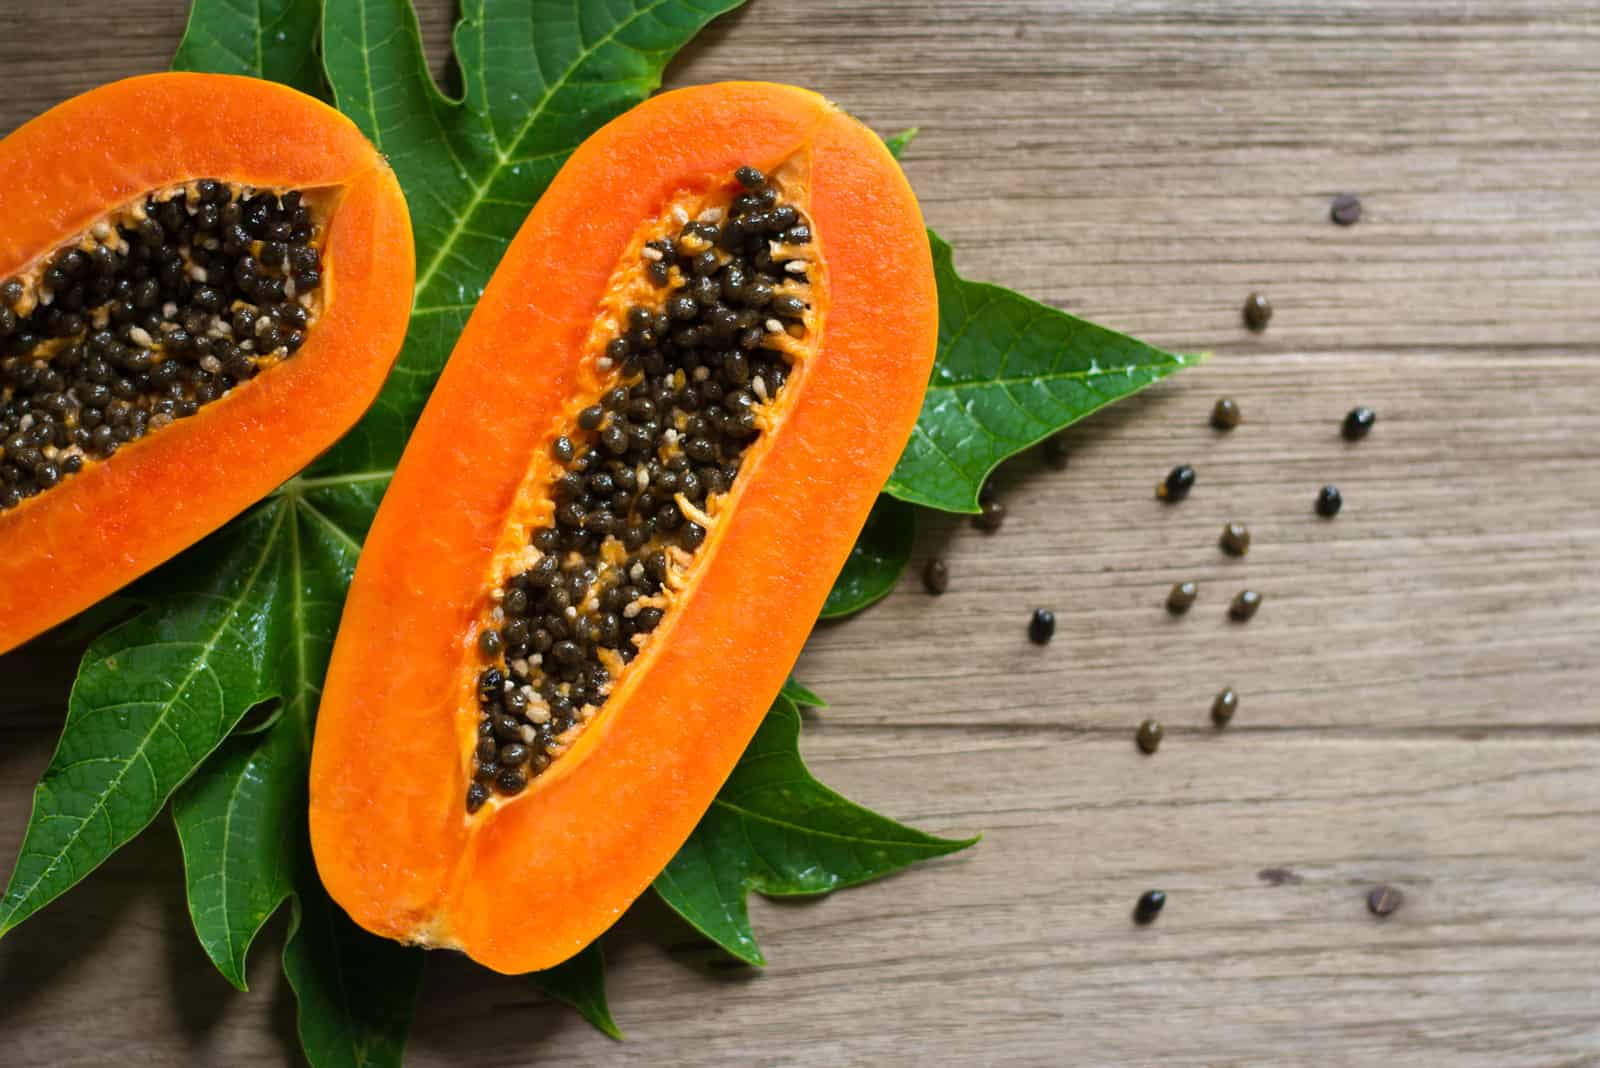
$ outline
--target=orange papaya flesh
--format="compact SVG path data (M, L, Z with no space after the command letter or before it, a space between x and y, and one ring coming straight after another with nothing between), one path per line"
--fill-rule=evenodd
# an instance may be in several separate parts
M313 753L310 815L314 853L328 891L365 928L410 943L461 949L493 969L517 973L560 963L605 930L677 851L738 759L784 680L919 413L938 333L930 251L915 198L879 138L819 96L794 87L733 82L662 94L614 121L578 149L525 222L476 308L415 431L370 533L345 608L322 701Z
M115 82L68 101L23 126L0 142L0 388L0 653L86 607L198 540L290 477L349 428L376 395L404 336L413 278L410 220L397 181L379 154L344 116L306 95L259 80L216 75L162 74Z

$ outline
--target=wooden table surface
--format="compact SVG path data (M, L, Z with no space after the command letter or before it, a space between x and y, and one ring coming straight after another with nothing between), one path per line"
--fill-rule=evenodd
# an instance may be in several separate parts
M957 3L757 0L708 31L669 72L672 84L751 76L810 84L878 128L923 127L905 162L932 225L954 242L962 269L1175 349L1215 351L1212 360L1075 429L1066 472L1024 457L998 478L1011 517L994 536L948 516L923 523L915 565L890 598L852 621L818 629L797 674L834 703L806 732L804 751L821 778L860 801L941 833L987 832L977 849L821 902L752 907L771 966L760 972L726 965L656 906L630 916L612 942L612 1004L631 1041L614 1044L525 987L444 955L429 962L409 1064L1600 1064L1600 103L1600 12L1591 0ZM0 942L0 1045L6 1065L277 1064L291 1059L292 1002L275 960L281 920L251 958L252 994L233 995L194 943L182 900L176 837L164 819L79 888ZM164 67L185 22L179 0L57 0L10 10L0 44L3 128L102 80ZM56 733L76 650L53 646L0 659L0 852L13 855ZM1182 507L1159 506L1151 488L1169 466L1196 465L1199 487ZM1268 293L1277 313L1265 335L1244 332L1239 307L1253 289ZM1225 622L1225 602L1247 583L1265 592L1264 609L1245 627ZM1231 518L1250 524L1255 544L1244 560L1222 558L1216 533ZM1212 694L1231 683L1242 697L1235 725L1218 733L1207 722ZM1368 440L1345 444L1337 424L1357 402L1380 413ZM1162 611L1168 586L1198 578L1203 597L1184 620ZM1212 401L1235 396L1247 421L1225 437L1205 425ZM933 600L915 577L930 554L949 561L950 593ZM1166 722L1168 739L1154 758L1135 751L1133 729L1147 715ZM1134 928L1131 904L1151 886L1170 894L1158 924ZM1056 640L1038 649L1023 634L1035 605L1055 609ZM1359 226L1330 225L1329 198L1348 190L1366 205ZM1380 921L1364 905L1375 883L1402 888L1404 907ZM441 68L449 5L427 2L423 20ZM1330 523L1311 514L1317 487L1341 485L1346 509Z

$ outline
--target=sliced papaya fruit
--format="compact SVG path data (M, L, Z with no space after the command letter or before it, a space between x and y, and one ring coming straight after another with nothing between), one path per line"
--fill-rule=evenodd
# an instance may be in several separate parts
M664 93L611 122L573 154L524 224L473 313L408 446L367 540L342 617L315 731L309 819L316 860L330 894L366 929L413 944L457 948L499 972L519 973L560 963L603 932L666 864L712 801L777 694L916 420L934 356L938 318L930 250L916 200L880 139L818 95L789 86L736 82Z
M279 85L242 77L173 73L133 78L95 89L39 115L0 143L0 653L71 616L187 547L289 478L348 429L374 398L401 344L409 312L414 274L409 214L397 181L380 155L349 120L313 98Z

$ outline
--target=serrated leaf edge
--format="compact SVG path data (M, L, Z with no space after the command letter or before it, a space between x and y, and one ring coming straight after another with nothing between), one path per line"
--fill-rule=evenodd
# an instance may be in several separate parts
M87 815L79 819L77 826L46 867L20 895L18 904L8 909L0 920L0 938L79 882L114 853L114 848L88 869L77 875L68 886L47 898L18 918L17 914L25 902L56 869L67 853L80 839L84 829L96 816L104 816L106 800L122 781L125 770L96 798ZM136 760L143 759L146 748L160 726L166 723L181 696L203 669L209 666L208 654L214 650L227 629L230 616L224 612L218 626L201 645L202 653L196 657L194 665L175 689L141 741L125 762L125 767L131 767ZM274 522L271 534L263 540L263 548L236 601L241 600L255 587L271 554L272 544L283 521L281 510ZM149 819L129 836L123 844L139 834L159 817L166 804L188 778L227 737L229 732L222 732L215 746L193 763L190 773L178 781ZM48 768L46 777L34 790L34 808L36 812L40 797L49 787ZM100 642L91 647L79 669L79 676ZM111 630L107 635L113 635L135 622L139 616ZM13 896L9 884L2 898L9 901ZM58 742L57 753L67 737L64 733ZM30 812L29 828L33 827L33 816ZM193 643L149 643L189 645ZM241 712L241 717L249 712L248 708ZM19 852L18 861L19 866L23 855ZM267 699L274 695L268 694L261 699Z

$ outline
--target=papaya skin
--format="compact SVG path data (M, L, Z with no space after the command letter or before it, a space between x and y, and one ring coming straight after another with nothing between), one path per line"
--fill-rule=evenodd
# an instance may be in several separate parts
M301 350L188 417L148 435L0 516L0 652L4 652L98 601L205 536L283 483L334 442L369 407L399 350L409 317L414 270L410 217L397 181L381 156L348 119L309 96L273 83L235 76L168 73L125 79L85 93L37 117L0 142L0 279L18 274L113 211L152 191L204 177L263 188L295 188L325 199L329 209L323 253L322 311Z
M577 150L531 213L480 300L424 412L369 534L344 611L319 714L311 767L310 828L316 861L328 891L362 927L400 941L459 949L497 972L518 973L557 965L601 934L650 883L691 832L738 759L787 676L848 553L917 419L937 341L937 305L930 253L917 201L880 139L814 92L764 83L726 83L666 92L611 122ZM755 444L676 604L577 742L519 796L495 799L473 816L463 807L477 722L475 640L495 559L534 456L548 448L580 383L579 362L610 280L629 242L680 191L706 188L747 164L766 171L796 157L805 163L808 216L826 276L815 346L791 379L777 421Z

